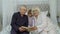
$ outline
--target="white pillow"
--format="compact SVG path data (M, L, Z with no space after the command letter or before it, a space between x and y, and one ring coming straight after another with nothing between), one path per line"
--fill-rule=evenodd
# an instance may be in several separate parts
M49 11L42 11L41 13L42 15L47 16L48 12Z

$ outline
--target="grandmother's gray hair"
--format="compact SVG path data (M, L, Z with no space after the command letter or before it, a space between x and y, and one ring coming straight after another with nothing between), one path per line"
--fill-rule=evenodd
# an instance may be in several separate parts
M34 7L36 8L32 8L33 13L34 11L38 11L40 14L40 10L41 11L39 7Z

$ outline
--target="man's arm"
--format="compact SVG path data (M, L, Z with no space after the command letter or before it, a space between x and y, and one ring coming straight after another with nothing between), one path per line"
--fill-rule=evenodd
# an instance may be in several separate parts
M15 12L12 17L11 25L14 30L18 31L19 30L19 26L18 26L15 24L17 19L17 16Z
M28 16L26 16L26 21L25 26L28 27Z

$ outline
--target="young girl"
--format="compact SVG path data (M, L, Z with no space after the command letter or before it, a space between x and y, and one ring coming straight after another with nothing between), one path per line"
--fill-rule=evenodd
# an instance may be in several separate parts
M34 26L35 20L33 16L33 15L31 8L28 12L28 20L29 24L28 27L30 28L35 27ZM31 29L31 30L31 32L29 28L28 32L29 30L30 32L30 34L34 34L32 33L33 29Z
M33 16L31 8L28 12L28 20L29 24L28 27L32 27L33 25L33 19L34 21Z

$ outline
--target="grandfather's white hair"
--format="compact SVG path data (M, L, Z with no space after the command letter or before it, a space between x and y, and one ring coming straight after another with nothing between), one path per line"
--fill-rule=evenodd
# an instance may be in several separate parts
M25 5L18 5L17 9L18 11L23 7L27 8L27 6Z

